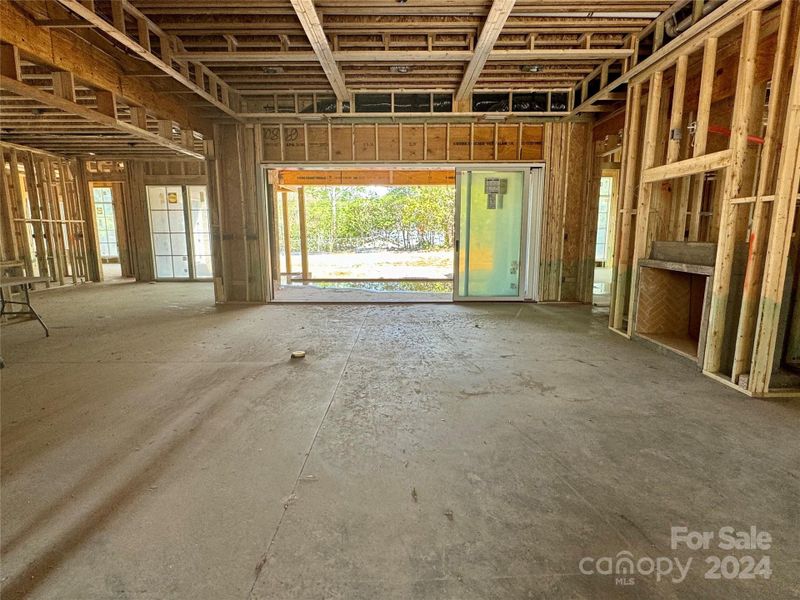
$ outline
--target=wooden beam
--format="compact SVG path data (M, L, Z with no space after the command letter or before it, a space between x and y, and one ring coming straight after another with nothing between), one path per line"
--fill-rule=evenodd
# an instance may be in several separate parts
M691 175L713 171L729 166L731 160L732 152L729 148L721 151L660 166L647 169L643 171L641 183L651 183Z
M46 105L80 117L92 122L129 134L138 139L159 145L179 153L199 159L204 158L201 154L185 149L179 144L174 143L148 131L139 128L82 105L59 97L19 81L0 75L0 88L26 98L29 98Z
M171 65L171 37L152 23L147 26L162 39L162 57L158 57L127 34L118 29L99 15L76 0L57 0L63 6L95 26L99 30L127 48L137 53L145 60L224 112L231 116L236 116L235 111L230 107L200 88ZM146 19L146 16L136 11L136 18ZM125 7L129 10L136 10L128 3Z
M292 5L322 68L325 73L338 100L343 101L349 100L350 96L345 83L344 77L334 57L313 2L313 0L291 0Z
M653 184L643 183L641 187L637 209L636 229L633 247L633 257L631 263L631 280L628 329L627 333L630 337L633 333L636 317L636 298L638 290L638 261L646 257L648 246L649 221L653 194ZM647 98L647 106L642 155L642 171L652 168L655 160L661 103L661 95L663 80L663 71L656 71L651 75Z
M300 51L259 51L240 50L236 51L179 51L172 54L175 61L189 61L223 63L315 63L319 60L316 52ZM554 49L528 49L492 50L487 57L490 62L549 60L589 62L607 59L622 59L632 55L633 50L626 48L566 49ZM331 53L336 63L355 62L390 62L470 62L476 53L468 50L435 50L431 51L401 50L377 51L353 50L336 50Z
M464 76L454 98L457 102L463 100L469 96L480 75L514 5L516 0L494 0L481 32L473 55L465 71Z
M169 118L207 134L211 131L210 122L187 108L186 102L172 94L168 94L156 88L149 79L125 74L121 65L106 53L72 32L58 29L54 30L39 27L16 3L0 1L0 37L6 44L16 48L33 62L57 70L69 71L81 82L93 88L111 90L128 104L148 107L151 113L162 118Z

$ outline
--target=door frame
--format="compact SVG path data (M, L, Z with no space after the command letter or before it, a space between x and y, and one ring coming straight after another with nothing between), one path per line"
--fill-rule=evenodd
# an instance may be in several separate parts
M544 164L494 165L476 165L472 164L456 166L456 188L454 230L453 301L460 302L503 301L507 302L534 301L538 300L538 269L540 254L542 191ZM518 294L514 296L480 296L472 297L459 295L459 268L461 248L461 233L460 229L462 177L462 171L523 172L523 203L520 224L520 253Z
M523 232L527 227L527 233L521 240L525 250L521 251L526 270L520 265L520 273L525 275L524 292L514 297L486 297L456 300L458 262L454 252L452 302L473 301L539 301L539 267L541 256L542 213L544 201L546 162L541 159L528 162L470 162L466 161L450 162L398 162L394 161L333 163L327 162L263 162L258 165L263 179L267 243L270 255L267 260L269 267L269 291L267 303L276 300L272 283L275 279L273 256L274 232L272 228L275 217L271 212L271 186L268 171L285 169L300 170L343 170L350 169L367 170L435 170L454 169L456 176L456 196L454 220L454 237L458 226L459 210L459 169L488 170L525 171L525 194L527 201L524 205Z
M171 282L208 282L214 280L214 275L207 277L196 277L194 246L194 231L192 223L192 215L191 200L189 192L189 187L205 187L207 201L209 197L209 184L188 184L184 183L170 184L164 184L145 184L145 192L147 213L151 244L154 281ZM155 246L152 217L152 211L149 204L149 194L147 190L151 187L180 188L183 200L184 234L186 238L189 278L171 278L157 277L157 258L155 252ZM209 220L211 208L209 205Z

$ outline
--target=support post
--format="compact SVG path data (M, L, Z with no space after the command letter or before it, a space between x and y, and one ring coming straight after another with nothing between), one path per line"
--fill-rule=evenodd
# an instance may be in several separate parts
M305 201L305 195L304 186L300 186L297 191L298 197L299 226L300 232L302 275L303 281L309 278L308 252Z
M639 134L641 115L641 83L632 85L629 97L628 118L624 143L623 182L621 199L622 213L618 228L616 246L616 271L614 279L613 308L611 319L611 327L620 331L623 327L625 298L628 291L628 284L631 268L629 260L631 241L631 235L638 157Z
M649 219L652 205L653 191L653 183L643 183L641 186L637 211L636 230L633 248L628 328L627 332L629 336L633 334L634 325L636 317L636 298L638 283L638 261L647 255L649 232ZM661 95L663 79L663 71L656 71L651 75L649 84L641 170L642 172L654 166L661 103Z

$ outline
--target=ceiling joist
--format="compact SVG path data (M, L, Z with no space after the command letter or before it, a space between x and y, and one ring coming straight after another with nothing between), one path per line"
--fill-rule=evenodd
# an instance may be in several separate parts
M130 143L134 145L137 139L193 158L204 159L203 154L165 137L120 120L116 114L116 103L113 97L98 101L98 110L79 103L71 99L48 92L3 74L0 77L0 90L11 93L21 98L32 100L42 105L62 111L67 114L76 116L107 129L127 134L133 139ZM84 144L80 138L73 140L69 137L75 133L64 132L56 134L61 143L67 145ZM28 139L32 134L26 132L24 126L11 138ZM125 140L116 140L121 143L128 144Z

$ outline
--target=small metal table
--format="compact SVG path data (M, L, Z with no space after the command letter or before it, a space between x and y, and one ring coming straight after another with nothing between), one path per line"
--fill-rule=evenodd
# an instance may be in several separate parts
M39 321L45 331L45 335L49 337L49 332L48 328L40 316L32 306L30 302L29 288L31 284L49 282L49 278L45 276L39 276L37 277L0 277L0 316L5 315L29 315ZM10 298L13 287L20 287L23 291L24 297L24 301L7 300L5 292L7 289ZM17 305L26 307L26 310L12 311L6 311L6 305Z

